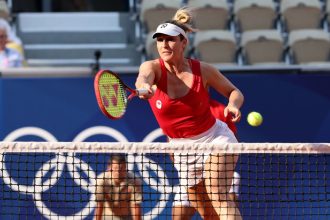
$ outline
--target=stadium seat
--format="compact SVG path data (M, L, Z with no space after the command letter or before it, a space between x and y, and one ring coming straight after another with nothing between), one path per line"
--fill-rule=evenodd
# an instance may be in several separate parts
M171 20L175 13L181 5L181 0L173 0L169 1L157 0L144 0L141 2L140 11L140 21L142 24L142 26L146 33L155 30L159 24L168 20Z
M272 29L275 27L275 23L277 16L276 8L275 7L275 3L271 0L236 0L234 3L234 11L235 21L239 30L242 32L249 30L264 29Z
M280 4L283 23L286 31L289 32L293 30L304 29L309 29L320 28L323 15L321 4L319 0L282 0Z
M145 48L146 50L146 54L149 60L150 59L154 59L158 57L159 55L157 50L156 43L155 39L152 38L152 36L154 32L149 32L146 38Z
M251 31L247 31L242 33L241 40L241 47L244 64L252 65L259 64L283 64L284 58L284 51L283 38L278 30L253 30Z
M290 53L292 60L294 64L302 64L314 62L325 62L329 61L330 49L330 38L328 32L321 30L309 29L307 30L298 30L290 32L288 40L288 45L290 49Z
M194 49L196 57L201 60L206 62L213 63L219 63L232 65L236 65L236 60L237 44L234 35L231 31L221 30L208 30L204 31L196 32L193 44Z
M190 7L194 8L194 12L195 16L194 20L195 22L195 27L200 30L219 29L227 29L228 23L230 19L230 13L227 2L226 0L189 0L187 4L188 7Z
M101 51L102 55L99 61L102 68L120 66L139 65L141 58L141 54L136 50L135 35L135 23L131 20L131 16L127 13L106 12L88 13L83 12L67 13L50 13L45 12L41 13L19 13L17 16L17 33L24 44L24 52L29 66L59 66L63 67L72 66L92 66L96 61L95 51Z

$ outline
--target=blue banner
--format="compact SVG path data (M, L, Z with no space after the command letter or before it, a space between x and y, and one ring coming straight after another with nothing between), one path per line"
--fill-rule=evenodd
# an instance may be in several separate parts
M129 104L126 114L122 119L114 121L106 118L98 108L95 98L92 78L1 78L0 83L0 139L10 141L128 141L132 142L151 141L165 141L165 137L161 135L158 126L146 101L134 98ZM245 97L245 103L242 109L243 119L238 125L238 135L241 142L330 142L330 75L318 73L308 74L266 74L238 73L227 75L230 80L242 91ZM87 193L78 196L83 197L81 204L54 201L56 196L66 197L62 190L75 191L78 183L72 177L72 182L68 183L59 177L72 175L77 168L68 162L57 162L74 160L91 167L94 177L105 170L104 166L97 165L94 161L107 161L109 155L100 155L96 158L83 155L58 155L52 154L38 157L39 164L27 169L26 178L10 178L19 175L15 166L9 167L6 161L20 161L16 166L26 167L28 163L35 155L20 155L10 154L3 157L2 168L7 171L1 173L0 183L2 190L0 199L1 213L8 212L16 215L13 219L19 219L32 211L34 215L33 219L49 219L51 215L55 218L66 216L73 216L79 220L83 214L88 219L92 219L93 209L83 208L88 206L96 207L89 203L93 189L93 179L87 179L79 183L81 188ZM150 173L140 173L141 176L150 175L149 181L154 178L156 182L165 181L159 192L154 188L150 182L145 181L144 190L146 194L148 203L143 204L143 211L145 215L154 218L165 218L170 215L172 202L174 194L168 194L177 184L176 173L167 156L161 155L149 155L142 160L150 160L150 167L143 167L148 170L158 169L165 178L155 177ZM269 192L278 195L270 207L265 207L264 215L270 216L280 210L289 213L290 205L286 208L280 202L286 194L280 190ZM44 177L37 171L42 167L50 170L48 176L57 175L58 179L52 183L51 187L37 189L37 193L31 191L36 189L33 185ZM263 115L264 121L260 127L251 127L246 121L246 115L252 111L258 111ZM243 202L241 210L243 215L258 214L258 208ZM241 189L243 201L247 192L258 195L258 188L245 187ZM122 75L123 80L133 87L136 75ZM243 172L249 167L238 167L241 173L242 180L252 178ZM142 167L137 162L130 167L137 172L141 171ZM329 200L322 208L310 212L322 212L329 207ZM222 97L211 91L212 97L226 102ZM329 184L321 183L325 192L329 192ZM266 178L261 174L255 174L255 180ZM242 156L240 160L247 163L249 157ZM83 169L80 173L83 180L87 175ZM294 183L294 179L288 179L287 186ZM135 155L132 160L138 161L142 159ZM63 204L74 209L63 209ZM68 184L67 189L60 188L64 184ZM267 156L259 159L264 163ZM279 158L277 163L281 164L283 159ZM268 184L260 181L254 184ZM71 194L73 202L76 194ZM17 200L9 200L9 195ZM329 170L329 164L323 168ZM47 164L58 164L52 165L47 168ZM9 182L17 184L12 186ZM56 174L54 170L60 170ZM304 189L296 189L300 192Z
M20 128L30 126L41 128L49 132L60 141L71 141L81 132L87 128L98 126L107 126L115 129L121 133L130 141L141 141L158 126L146 101L134 99L129 103L128 111L121 120L114 121L108 120L99 110L94 95L93 78L65 78L61 79L55 78L25 79L0 79L0 85L1 93L0 100L2 116L1 131L2 139L10 133ZM245 103L242 109L243 119L238 125L240 140L246 142L330 142L330 92L328 88L330 83L330 75L313 73L315 74L233 74L228 76L237 87L241 89L245 97ZM263 115L264 123L258 127L251 127L246 121L246 115L252 111L258 111ZM123 75L124 81L133 86L135 75ZM212 96L217 99L224 100L218 96L212 90Z

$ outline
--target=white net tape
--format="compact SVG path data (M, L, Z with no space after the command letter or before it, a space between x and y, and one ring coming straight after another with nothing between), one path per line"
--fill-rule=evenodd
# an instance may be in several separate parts
M245 153L279 153L288 154L292 153L307 154L330 153L330 143L233 143L221 144L199 143L192 144L178 143L173 144L167 143L160 143L156 142L152 143L132 142L108 142L104 143L98 142L0 142L0 152L48 152L93 153L175 153L195 153L207 151L211 151L215 153L238 153L236 154Z

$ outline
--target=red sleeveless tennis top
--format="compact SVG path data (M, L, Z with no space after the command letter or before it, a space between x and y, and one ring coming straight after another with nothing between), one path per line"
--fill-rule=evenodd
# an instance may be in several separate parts
M168 96L167 91L167 71L163 60L159 59L161 70L161 78L157 84L157 88L153 97L148 101L160 127L167 136L171 138L186 138L198 135L206 131L214 125L215 121L215 117L211 114L209 100L209 95L203 85L201 73L200 62L196 60L190 59L192 72L194 76L193 80L193 84L188 93L182 97L173 99Z

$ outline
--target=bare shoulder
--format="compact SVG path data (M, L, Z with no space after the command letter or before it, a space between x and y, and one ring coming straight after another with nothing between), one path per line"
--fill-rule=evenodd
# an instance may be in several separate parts
M202 73L218 72L219 74L219 70L214 66L208 63L201 61L200 60L200 64Z
M139 70L139 76L145 77L149 78L151 75L154 79L153 82L158 82L160 78L161 74L161 70L159 60L157 59L154 60L146 61L141 64Z
M153 71L157 70L158 66L159 68L159 62L156 58L155 60L150 60L143 62L140 66L140 70L155 70Z
M103 172L98 175L96 181L98 186L99 185L103 185L105 181L105 180L109 179L108 174L107 176L107 172Z
M207 85L211 83L208 82L216 80L222 80L220 79L224 77L223 76L219 70L214 66L208 63L203 62L199 62L201 63L201 73L203 78L203 82Z
M141 186L142 184L142 179L134 174L130 172L128 174L128 181L132 184L136 186Z
M105 179L107 176L107 172L109 171L104 172L100 173L97 177L99 179Z

